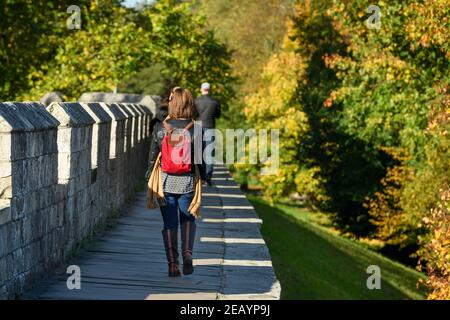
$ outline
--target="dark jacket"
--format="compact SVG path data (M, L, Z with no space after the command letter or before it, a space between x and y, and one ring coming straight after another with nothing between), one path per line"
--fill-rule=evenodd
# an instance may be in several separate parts
M168 111L167 106L166 108L162 108L156 113L155 117L151 120L150 125L150 132L154 132L153 131L155 124L159 122L160 123L165 120L165 119L168 115Z
M203 128L215 128L215 119L220 117L221 113L220 107L220 103L209 95L203 95L195 99L195 106L199 115L197 120L202 122Z
M155 128L156 124L160 123L161 124L165 119L168 115L168 111L167 106L166 108L162 108L156 113L155 117L151 120L150 125L150 131L152 134ZM152 149L151 146L153 139L151 139L150 144L149 158L148 165L149 168L146 173L145 176L146 179L149 179L152 171L153 165L151 165L150 160L151 154L150 154Z
M149 168L147 174L149 179L149 173L151 174L154 165L156 161L158 155L162 148L161 146L163 138L167 133L162 123L163 122L157 122L154 127L152 134L150 151L149 158ZM183 129L191 122L190 120L168 119L167 123L171 129L174 127ZM194 164L194 150L195 152L194 144L195 140L194 133L194 126L188 130L191 137L191 163ZM192 165L191 173L195 173L195 167L196 166ZM201 150L198 151L201 152Z

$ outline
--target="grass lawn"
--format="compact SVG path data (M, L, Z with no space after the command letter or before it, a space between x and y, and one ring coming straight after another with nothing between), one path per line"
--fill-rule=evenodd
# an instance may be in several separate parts
M282 205L271 206L256 196L247 195L263 222L262 227L262 233L270 251L275 271L282 287L281 298L286 299L425 299L424 291L416 288L416 283L422 275L414 270L374 252L351 240L342 237L315 223L314 214L304 209ZM381 270L381 289L369 290L366 285L367 279L370 275L366 272L368 265L378 265Z

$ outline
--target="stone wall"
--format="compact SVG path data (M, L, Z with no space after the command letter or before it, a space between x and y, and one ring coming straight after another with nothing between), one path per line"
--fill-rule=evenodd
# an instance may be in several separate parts
M8 102L0 104L0 298L14 298L53 268L59 266L81 240L90 234L94 227L103 221L133 195L136 186L142 179L146 171L150 134L149 130L152 114L148 107L136 104L116 103L77 103L55 102L46 107L40 103L27 103Z
M116 93L91 92L89 93L83 93L78 100L78 102L86 103L89 102L100 102L98 101L109 103L123 103L138 104L145 107L149 108L152 113L156 114L159 108L161 98L158 96L152 96L140 94Z

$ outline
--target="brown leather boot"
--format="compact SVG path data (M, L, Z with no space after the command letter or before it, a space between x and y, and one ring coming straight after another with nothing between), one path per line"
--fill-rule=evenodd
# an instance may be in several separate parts
M196 226L195 222L189 220L181 224L182 247L183 267L183 274L186 275L192 274L194 272L193 263L193 257L192 259L194 240L195 240Z
M182 275L179 269L178 256L178 229L169 229L167 230L163 230L162 232L164 243L168 264L168 273L169 277L177 277Z

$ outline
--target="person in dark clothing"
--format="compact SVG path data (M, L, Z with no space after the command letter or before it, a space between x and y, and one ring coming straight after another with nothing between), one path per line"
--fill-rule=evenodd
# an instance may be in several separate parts
M175 87L172 91L169 106L169 118L155 124L152 136L149 161L150 161L149 170L151 172L162 149L162 141L169 131L180 130L189 137L191 144L191 168L190 172L176 174L164 172L162 168L161 179L164 193L165 203L160 208L164 224L162 234L169 267L169 276L174 277L181 275L178 265L178 224L181 227L183 268L183 274L187 275L193 273L193 250L196 228L196 217L189 212L189 206L194 197L196 177L196 170L194 161L196 152L194 142L195 138L194 121L196 118L196 113L191 93L186 89L179 87ZM161 161L164 162L164 152Z
M168 109L169 101L169 95L167 95L161 100L161 104L160 107L155 116L151 121L150 124L150 131L152 134L157 123L161 124L164 120L165 120L169 113ZM145 174L145 178L146 180L150 179L151 171L152 170L148 169ZM150 158L151 160L151 155L149 155L149 159L148 168L152 167L150 165L151 163ZM150 145L150 147L150 152L152 149Z
M208 129L215 129L216 123L216 118L219 118L221 115L220 103L216 100L211 97L210 94L211 89L209 83L203 83L201 86L201 96L195 99L194 103L199 116L197 120L202 121L202 125L203 137ZM211 157L207 157L206 162L203 155L202 174L202 180L206 182L210 187L213 171L215 150L211 153ZM209 141L203 140L203 153L207 146L214 143L215 138L213 135Z
M150 130L152 133L155 126L156 123L162 123L164 120L168 115L168 110L169 98L168 96L162 99L160 107L154 118L151 120L150 125Z

